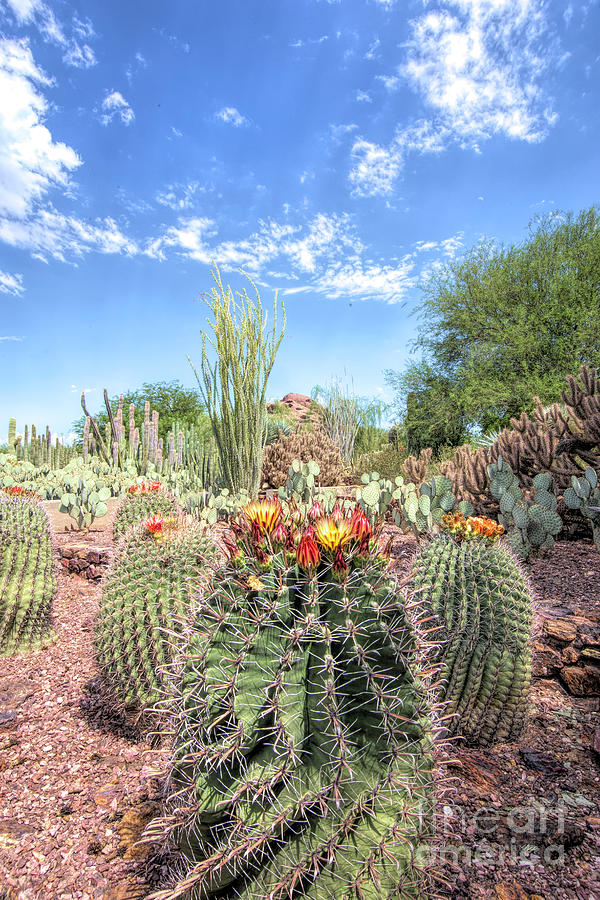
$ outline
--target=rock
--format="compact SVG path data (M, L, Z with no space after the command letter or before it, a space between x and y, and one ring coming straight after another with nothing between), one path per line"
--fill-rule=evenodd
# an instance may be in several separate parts
M61 551L61 555L63 559L69 559L73 558L74 554L73 550L69 548L63 548Z
M558 776L567 773L566 769L555 757L548 753L530 748L521 748L519 752L527 767L541 772L546 775Z
M14 710L4 710L0 712L0 729L8 729L12 728L16 724L17 714Z
M594 737L594 741L593 746L596 754L600 759L600 726L597 726L595 730Z
M102 900L143 900L147 895L147 890L139 885L124 884L118 887L110 889L102 895Z
M149 844L141 845L137 844L149 822L159 813L159 803L149 801L139 804L136 808L128 810L123 816L117 828L118 833L121 839L119 848L125 859L142 859L147 856L151 848Z
M556 650L544 644L535 642L533 650L533 656L532 671L534 676L539 677L551 677L557 675L564 664L560 653Z
M566 619L545 619L543 627L546 636L561 642L569 643L575 639L577 635L577 630L576 626L573 622Z
M0 703L3 706L19 706L36 692L38 685L26 678L12 677L0 678Z
M600 668L594 665L576 666L565 666L560 672L560 678L569 693L573 696L583 697L588 696L600 696Z
M501 882L495 886L495 897L499 900L531 900L530 895L516 882Z

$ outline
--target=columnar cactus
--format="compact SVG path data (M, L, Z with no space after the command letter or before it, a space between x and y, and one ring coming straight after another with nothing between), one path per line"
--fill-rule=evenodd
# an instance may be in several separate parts
M186 873L173 887L152 896L158 898L303 898L415 898L424 896L420 851L431 820L431 734L427 691L417 673L415 635L396 596L369 521L357 506L350 517L341 513L313 519L310 526L298 521L297 508L286 514L277 500L251 503L232 529L236 539L224 539L231 559L214 577L212 589L200 598L195 621L180 660L180 675L172 707L175 741L170 783L173 790L170 815L156 825L156 832L165 827L185 860Z
M146 519L151 515L170 516L177 515L178 507L174 497L162 490L161 482L151 481L137 483L129 487L126 495L118 509L113 524L113 539L118 540L122 534L133 526L138 524Z
M162 669L168 662L182 622L188 615L189 598L188 581L197 577L210 555L208 542L197 524L164 519L154 514L135 529L130 529L119 546L116 556L106 576L99 612L96 640L96 650L100 666L119 703L142 710L157 701L163 680Z
M18 489L13 493L0 492L0 656L33 649L51 639L51 609L57 586L53 558L53 551L48 517L34 497L26 496Z
M488 519L468 518L457 513L446 516L444 524L448 531L437 535L419 551L414 566L411 589L424 602L427 614L436 617L439 624L434 662L440 667L438 699L447 703L449 732L463 735L468 743L483 745L516 738L524 725L531 668L530 636L532 616L531 593L526 579L510 549L496 539L504 529Z

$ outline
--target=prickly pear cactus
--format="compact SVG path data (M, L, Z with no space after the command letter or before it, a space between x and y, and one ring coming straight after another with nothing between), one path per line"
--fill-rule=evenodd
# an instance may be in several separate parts
M281 499L286 499L298 504L310 504L313 499L318 477L320 473L320 468L318 464L312 460L307 463L303 463L296 459L292 461L289 469L288 478L285 486L279 489L278 494Z
M111 490L103 484L85 480L80 477L74 485L69 480L63 484L64 492L62 496L59 511L68 514L76 522L78 530L90 528L95 518L100 518L106 515L108 508L106 502L111 496Z
M552 476L548 473L540 473L533 478L534 496L533 501L527 499L520 487L518 479L509 464L499 455L497 463L493 463L488 466L488 472L490 492L495 499L499 500L500 510L499 520L507 532L506 540L520 559L526 560L537 551L551 549L554 545L555 537L562 529L562 520L556 511L557 499Z
M392 496L398 505L393 509L393 517L395 524L402 528L408 526L419 540L425 534L431 532L441 525L443 517L457 508L463 515L468 516L472 513L474 507L467 501L461 501L457 504L450 480L443 476L436 476L418 487L412 482L405 483L403 476L396 476L395 487Z
M383 518L392 501L392 494L393 486L391 481L380 477L378 472L365 473L361 477L361 486L356 491L356 500L367 516L373 521Z
M591 467L587 467L583 477L572 476L572 485L565 490L563 497L565 504L571 508L579 510L589 520L592 527L594 542L600 551L600 487L597 473Z
M30 650L50 642L52 638L51 625L51 610L57 586L50 529L47 514L34 498L22 497L0 492L0 655L7 655Z
M310 526L285 515L277 500L252 503L234 528L235 539L226 539L230 560L204 596L181 657L177 692L171 709L176 736L170 781L173 792L171 816L157 822L156 835L164 826L185 861L186 874L155 898L308 898L416 898L425 896L419 856L431 822L431 735L428 700L417 668L415 635L396 596L368 518L355 505L351 515L314 517Z
M248 493L231 494L228 488L224 488L217 493L212 489L187 494L183 500L184 506L187 512L209 525L215 524L219 521L227 521L233 516L239 514L240 509L250 501Z
M179 510L176 500L169 494L162 490L161 482L151 482L147 484L143 482L129 488L117 511L113 524L113 540L118 540L122 534L152 515L165 517L177 515Z
M440 668L440 685L438 699L447 703L447 712L455 717L449 720L449 732L462 735L468 743L482 745L516 739L525 722L531 669L530 637L532 616L531 594L526 578L510 549L497 539L504 529L492 521L453 514L446 518L445 525L451 533L440 533L420 549L414 565L411 588L422 600L439 623L438 648L434 653L434 661Z
M183 621L189 616L190 596L188 582L197 578L212 554L207 540L197 523L165 519L154 515L125 535L105 579L96 632L96 652L101 670L120 704L142 710L158 700L163 681L162 669L168 664Z

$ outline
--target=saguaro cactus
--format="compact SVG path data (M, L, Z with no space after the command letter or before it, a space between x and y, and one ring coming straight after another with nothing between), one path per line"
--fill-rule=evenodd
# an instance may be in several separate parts
M212 590L200 598L195 622L181 657L178 687L171 711L176 734L170 782L174 791L169 814L151 834L166 826L188 869L172 888L154 894L155 900L180 897L259 898L415 898L424 896L419 854L429 823L431 788L431 736L427 695L417 671L415 635L397 598L369 522L358 507L349 516L321 517L308 526L283 511L278 501L251 502L233 529L238 540L225 539L231 561L215 575Z
M438 698L446 702L448 714L455 714L449 721L449 732L461 734L469 743L482 745L516 738L524 725L531 668L530 636L532 613L531 593L522 570L509 548L496 540L504 529L488 519L468 518L456 513L445 517L447 532L437 535L418 552L412 578L412 589L425 602L425 607L439 621L438 646L434 661L440 666Z

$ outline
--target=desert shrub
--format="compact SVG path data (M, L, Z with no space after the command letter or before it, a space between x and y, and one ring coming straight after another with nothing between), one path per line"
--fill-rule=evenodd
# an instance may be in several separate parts
M285 485L291 463L295 459L306 463L312 460L318 463L320 470L320 484L325 485L339 484L344 480L345 472L338 448L322 429L316 427L312 430L295 431L287 437L282 436L265 448L262 471L262 484L270 488L278 488Z

